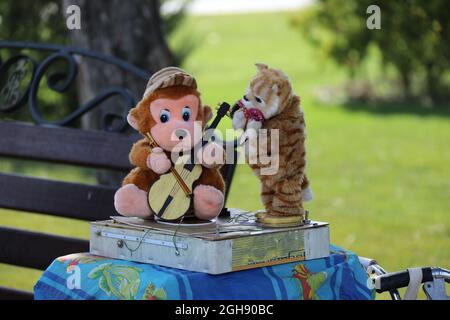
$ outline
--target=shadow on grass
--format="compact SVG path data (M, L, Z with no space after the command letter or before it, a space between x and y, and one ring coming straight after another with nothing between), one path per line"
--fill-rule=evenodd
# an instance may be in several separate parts
M371 102L352 100L343 104L343 107L347 110L351 111L366 112L384 116L404 114L422 116L431 116L450 117L450 103L429 106L415 101L381 101Z

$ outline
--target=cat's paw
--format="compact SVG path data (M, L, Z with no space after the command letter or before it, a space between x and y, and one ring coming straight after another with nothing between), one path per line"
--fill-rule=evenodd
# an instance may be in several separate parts
M247 121L245 117L244 112L241 110L239 110L235 112L232 119L232 123L233 127L235 130L244 129Z
M247 124L247 130L250 129L257 130L261 129L262 125L262 122L260 121L253 120L249 120Z

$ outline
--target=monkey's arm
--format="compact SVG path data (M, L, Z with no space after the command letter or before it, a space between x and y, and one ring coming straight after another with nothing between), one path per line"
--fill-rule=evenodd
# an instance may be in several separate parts
M129 159L131 164L142 169L147 170L148 170L147 161L147 159L151 152L151 148L149 144L146 140L147 139L142 139L133 144L133 145L129 155Z
M150 188L153 184L155 182L159 179L159 175L148 169L145 170L140 168L134 168L124 179L122 185L133 184L137 186L140 189L146 192L148 192Z
M217 189L223 193L224 193L225 189L225 183L221 174L218 169L212 169L203 167L203 170L201 175L198 180L194 183L194 188L198 185L206 185L215 187Z
M146 139L141 139L133 145L129 157L131 163L135 166L141 169L146 170L150 169L157 174L163 174L167 172L170 168L171 164L170 160L165 152L160 148L155 148L151 149L150 145Z

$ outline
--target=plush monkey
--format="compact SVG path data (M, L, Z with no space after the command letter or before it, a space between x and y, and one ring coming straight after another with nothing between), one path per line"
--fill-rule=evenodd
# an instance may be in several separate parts
M279 147L278 154L272 154L272 158L277 156L279 165L277 172L269 175L260 174L266 165L258 162L249 165L261 181L261 198L268 214L276 216L304 216L303 200L310 200L312 196L306 172L306 153L305 144L306 132L304 116L300 106L300 98L294 94L291 84L288 78L282 71L271 68L264 64L256 64L258 72L250 81L245 95L236 104L232 111L233 128L246 130L251 129L279 129ZM253 152L258 152L258 140L248 141L246 152L247 161ZM268 133L267 146L271 145L271 134Z
M167 173L173 164L172 157L173 153L186 152L192 149L195 143L194 139L196 135L201 137L201 133L205 126L212 116L212 112L210 108L201 104L200 96L195 79L181 69L174 67L168 67L157 72L150 79L142 99L129 113L127 119L130 125L144 136L149 132L159 147L151 149L147 139L141 139L133 145L129 157L130 161L135 167L125 178L121 187L115 194L114 202L116 210L123 215L150 218L153 214L148 204L148 193L152 185L159 179L160 175ZM193 185L193 195L192 208L197 218L204 220L214 219L222 210L224 203L224 181L219 171L220 163L216 163L209 156L215 152L223 152L214 144L209 144L201 149L203 170L200 177ZM217 148L213 152L210 148Z

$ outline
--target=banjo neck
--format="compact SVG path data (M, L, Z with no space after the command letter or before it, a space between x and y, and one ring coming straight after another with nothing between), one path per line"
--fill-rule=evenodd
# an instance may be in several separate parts
M198 147L202 148L207 144L213 135L212 131L216 129L218 124L221 120L227 113L230 108L229 104L223 101L218 109L216 117L213 120L210 125L206 128L206 132L202 137L201 141L192 148L189 160L183 167L185 169L190 172L192 171L195 165L196 153Z

